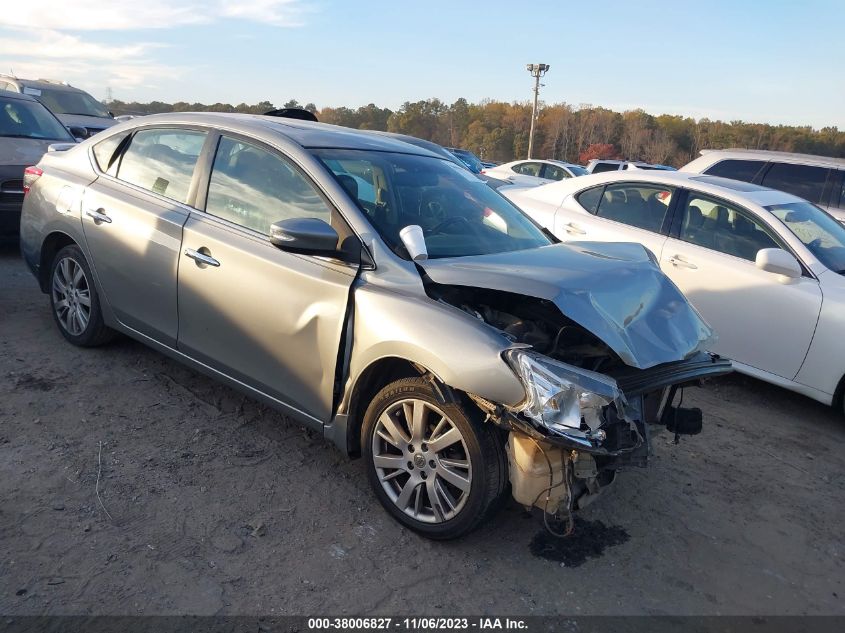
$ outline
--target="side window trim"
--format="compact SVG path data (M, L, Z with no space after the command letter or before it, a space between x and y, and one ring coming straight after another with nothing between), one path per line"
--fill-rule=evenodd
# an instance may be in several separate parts
M597 217L598 205L600 203L607 185L606 184L585 188L573 195L578 205L592 216ZM581 203L580 199L582 195L593 190L600 190L599 196L598 200L599 200L595 211L588 209Z
M825 193L829 182L832 177L831 169L822 166L812 165L806 165L802 163L794 163L774 161L768 161L764 169L760 171L755 179L754 184L759 184L766 187L775 188L770 185L764 185L763 182L774 167L778 165L794 165L798 167L816 167L826 170L825 181L822 186L819 200L809 200L809 202L818 205L823 205L826 198Z
M646 232L652 234L661 235L665 237L670 235L670 231L674 215L674 211L677 207L677 194L682 189L674 185L669 185L662 183L647 181L616 181L605 185L602 191L596 211L593 215L603 220L617 223L629 228ZM605 190L610 186L626 186L624 185L652 187L656 189L670 190L672 193L672 198L663 218L660 228L656 231L623 222L610 218L601 216L598 212L604 199Z
M197 182L196 202L195 209L206 217L213 217L226 223L227 225L260 237L265 241L269 242L269 236L261 232L206 212L209 190L214 162L220 143L224 137L251 145L281 158L292 166L313 189L329 209L333 227L337 228L334 222L341 222L349 235L352 235L361 242L362 249L368 252L365 243L355 231L349 221L318 184L295 160L286 153L275 147L263 141L238 132L226 130L211 130L202 151L197 165L198 169L202 166L201 178Z
M684 218L684 214L690 196L694 195L706 198L738 210L763 229L764 233L780 248L793 255L801 265L803 277L815 278L810 272L801 258L789 245L785 243L777 233L764 222L758 219L757 215L742 205L726 200L718 196L684 188L683 203L677 205L677 221L672 223L672 230L669 236L681 242L716 253L720 255L727 256L754 265L753 261L712 248L683 240L680 236L680 229Z
M102 171L91 156L94 167L100 177L104 177L140 192L150 195L167 202L191 209L196 207L191 203L195 201L191 192L195 193L198 182L199 167L209 138L214 132L210 129L195 125L161 124L152 124L133 129L119 145L112 159L111 164L117 163L116 175L111 175ZM170 129L202 132L206 134L205 144L195 165L188 191L187 202L182 202L168 197L122 179L118 177L123 157L135 136L140 132L153 129Z

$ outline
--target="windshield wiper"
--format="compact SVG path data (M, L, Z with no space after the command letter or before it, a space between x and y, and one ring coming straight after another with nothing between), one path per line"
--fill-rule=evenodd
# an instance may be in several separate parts
M87 113L65 112L61 114L73 116L88 116L98 118L111 118L107 115Z

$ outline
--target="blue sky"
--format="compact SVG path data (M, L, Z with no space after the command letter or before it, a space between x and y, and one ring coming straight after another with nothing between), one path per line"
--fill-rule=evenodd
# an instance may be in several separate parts
M463 96L472 102L486 98L509 101L531 99L531 79L524 64L539 61L552 65L540 94L543 101L599 105L618 110L633 109L732 120L845 127L845 2L841 0L806 0L802 2L601 0L597 2L515 1L254 0L242 4L224 0L41 0L0 15L0 71L70 80L102 99L110 86L115 99L251 103L267 99L279 105L292 98L322 106L378 104L396 109L402 102L437 97L449 102Z

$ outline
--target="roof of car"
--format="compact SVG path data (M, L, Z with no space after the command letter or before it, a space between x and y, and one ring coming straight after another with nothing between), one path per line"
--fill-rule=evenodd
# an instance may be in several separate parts
M766 150L749 149L739 148L731 148L727 149L705 149L700 152L702 156L743 158L752 160L756 159L763 160L774 160L774 159L805 164L813 164L835 166L845 166L845 158L838 158L807 154Z
M236 130L246 133L265 134L269 131L282 135L306 148L313 149L329 148L336 149L351 149L385 151L441 158L443 157L426 149L392 137L356 129L323 123L250 114L202 112L203 113L173 113L150 115L123 123L113 129L131 129L137 126L147 126L151 124L196 125L218 126Z
M735 181L730 179L687 172L655 170L625 170L591 174L572 179L568 179L524 190L524 196L541 200L548 199L560 200L561 194L566 195L600 185L621 182L637 182L652 183L680 187L693 187L702 192L729 197L738 196L764 206L802 200L788 193L757 185Z
M16 82L25 87L47 89L59 90L77 92L84 92L84 91L65 82L55 80L43 79L27 79L10 76L5 76L5 78Z

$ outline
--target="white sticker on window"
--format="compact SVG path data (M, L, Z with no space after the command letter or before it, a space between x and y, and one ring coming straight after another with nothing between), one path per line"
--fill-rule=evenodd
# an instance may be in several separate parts
M25 94L33 96L39 96L42 94L40 89L28 87L24 87L23 90L23 94Z

